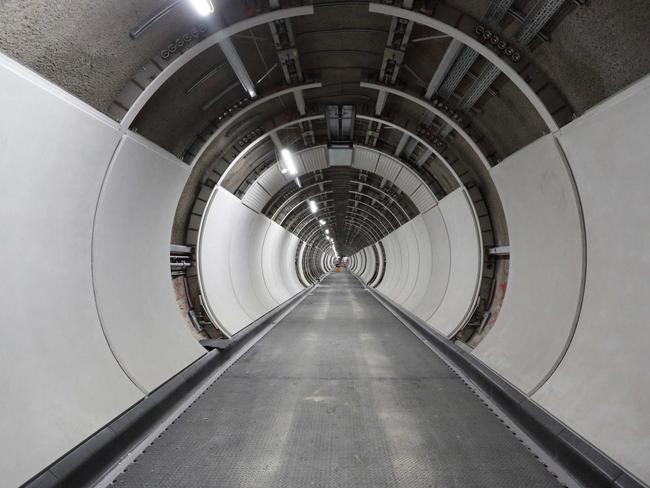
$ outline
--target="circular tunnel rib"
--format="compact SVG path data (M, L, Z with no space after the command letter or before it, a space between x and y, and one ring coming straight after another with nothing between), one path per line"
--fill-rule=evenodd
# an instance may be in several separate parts
M1 312L0 369L0 470L3 486L29 488L132 486L348 487L505 486L592 488L647 488L650 385L646 367L650 230L648 211L650 96L650 10L644 0L599 1L527 0L368 0L210 0L101 2L24 0L0 5L0 247L6 259Z

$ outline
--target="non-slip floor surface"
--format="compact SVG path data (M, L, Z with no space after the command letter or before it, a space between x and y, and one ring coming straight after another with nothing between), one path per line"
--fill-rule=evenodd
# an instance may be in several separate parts
M264 488L461 487L520 488L559 487L558 482L497 418L440 359L391 314L348 272L331 274L318 288L233 366L117 479L116 485L141 488L184 487Z

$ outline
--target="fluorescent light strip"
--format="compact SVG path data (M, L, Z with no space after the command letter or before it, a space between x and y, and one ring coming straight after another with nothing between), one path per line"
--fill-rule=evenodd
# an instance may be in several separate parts
M284 165L288 171L292 175L297 175L297 168L293 156L289 150L283 147L280 152Z
M316 202L312 200L309 200L309 206L312 213L316 213L318 209Z
M207 16L214 13L214 6L211 0L189 0L190 4L192 5L199 15L203 16Z
M255 86L246 69L230 38L226 38L219 43L221 49L242 86L251 98L255 98L257 95L255 90Z

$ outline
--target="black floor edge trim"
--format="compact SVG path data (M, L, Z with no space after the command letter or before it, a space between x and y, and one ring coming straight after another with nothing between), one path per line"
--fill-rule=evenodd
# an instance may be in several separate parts
M563 424L545 411L491 370L475 357L442 335L433 330L412 314L378 291L367 288L375 295L385 302L396 313L432 344L445 357L486 393L495 404L579 483L588 488L649 488L648 486L630 475L617 463L599 451L587 441L570 430Z
M252 337L263 329L279 315L313 288L313 286L304 290L271 311L231 338L228 342L228 347L221 349L213 349L170 379L151 393L20 487L23 488L54 488L89 487L96 483L102 475L118 462L162 420L166 417L197 387L234 354L249 343Z

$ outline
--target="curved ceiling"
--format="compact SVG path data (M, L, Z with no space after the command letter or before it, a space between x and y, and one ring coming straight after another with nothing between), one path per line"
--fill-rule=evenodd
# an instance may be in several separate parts
M489 244L507 244L507 232L500 203L488 171L491 166L649 71L650 61L641 51L648 40L648 10L643 0L626 0L621 2L544 0L481 0L467 1L397 0L384 2L320 0L215 0L215 13L201 18L187 1L156 0L60 5L42 0L30 0L18 6L3 6L0 21L9 28L0 33L0 48L117 120L194 166L179 205L173 236L174 242L184 242L192 225L192 211L203 192L220 182L239 196L276 160L280 146L298 150L333 143L331 108L349 107L353 114L345 138L346 144L371 147L396 157L413 169L439 198L463 185L473 191L473 201L480 210ZM334 168L305 178L318 186L287 184L273 196L274 203L311 196L330 206L339 229L356 225L348 215L348 200L376 236L401 222L377 211L383 188L361 191L340 203L343 181L358 182L357 173ZM304 216L296 209L282 214L283 226L307 231ZM341 236L351 252L371 238L358 233L356 244ZM615 66L603 65L607 51L620 62ZM364 188L383 184L370 178ZM600 27L607 18L608 34Z

